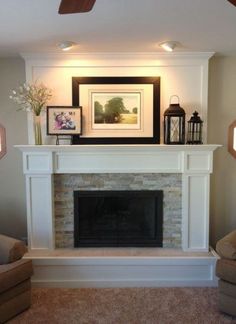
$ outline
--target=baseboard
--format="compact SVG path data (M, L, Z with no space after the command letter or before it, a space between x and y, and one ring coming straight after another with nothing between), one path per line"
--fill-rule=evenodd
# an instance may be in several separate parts
M189 281L184 280L182 281L175 281L149 280L138 280L140 281L132 280L122 281L118 280L106 281L67 281L33 281L32 284L33 287L48 288L135 288L144 287L148 288L167 287L217 287L217 281L208 281L210 280L200 281L193 280Z
M32 284L36 287L66 287L70 288L83 287L87 288L96 287L98 288L103 287L217 287L217 279L215 276L215 265L217 258L213 255L210 257L135 257L130 258L124 257L87 257L71 258L73 257L63 258L58 257L50 258L33 258L34 274L32 278Z

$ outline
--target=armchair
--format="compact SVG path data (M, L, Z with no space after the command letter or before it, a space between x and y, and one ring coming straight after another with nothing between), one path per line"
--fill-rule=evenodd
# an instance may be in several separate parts
M30 284L30 278L33 273L32 264L31 260L23 260L22 258L27 249L23 242L0 234L0 324L5 322L19 313L30 307L31 299Z
M216 249L217 253L220 255L221 259L217 260L216 267L216 276L220 278L219 283L219 306L220 310L232 316L236 316L236 230L222 238L217 244Z

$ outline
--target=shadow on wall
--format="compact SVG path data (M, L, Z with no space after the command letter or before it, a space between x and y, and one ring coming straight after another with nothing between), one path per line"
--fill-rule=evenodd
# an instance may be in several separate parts
M1 72L0 77L0 123L3 124L6 129L6 134L7 154L3 156L0 162L0 233L6 234L17 238L26 237L26 210L25 185L22 167L22 158L20 152L13 147L16 144L27 144L27 122L26 113L16 111L17 107L12 100L9 99L10 91L18 86L25 81L25 67L24 60L19 58L2 58L0 61L0 68Z
M235 89L236 79L236 56L234 57L214 57L210 60L209 71L209 95L208 118L208 143L213 144L222 144L223 146L214 153L214 172L211 178L211 191L210 214L210 236L211 244L215 246L216 241L223 237L223 236L236 228L236 219L235 215L236 211L236 159L227 151L228 127L236 118L236 93Z

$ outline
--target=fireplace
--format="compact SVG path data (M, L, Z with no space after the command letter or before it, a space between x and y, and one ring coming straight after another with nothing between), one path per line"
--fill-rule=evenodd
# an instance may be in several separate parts
M208 253L209 207L209 182L212 169L213 152L217 145L145 145L104 146L100 145L56 146L42 146L22 146L18 147L23 151L23 163L26 182L27 212L30 254L29 258L33 259L35 269L34 284L39 285L67 287L126 287L189 286L204 286L215 285L214 270L216 258ZM111 190L130 191L148 191L163 190L163 248L101 248L74 248L74 191L113 191Z
M46 146L17 146L23 153L23 164L26 177L27 209L29 240L29 249L34 250L53 250L57 248L74 248L74 215L73 192L77 190L163 190L163 248L181 248L185 251L208 251L209 247L208 241L209 225L209 186L213 163L213 151L219 146L217 145L121 145L114 146L110 145Z
M163 231L163 190L105 190L83 191L74 191L74 247L90 247L107 246L105 247L132 246L140 247L155 246L162 247Z

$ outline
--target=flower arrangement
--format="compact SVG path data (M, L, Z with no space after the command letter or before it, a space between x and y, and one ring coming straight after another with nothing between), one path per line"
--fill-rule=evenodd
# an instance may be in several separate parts
M41 127L40 116L41 112L45 107L47 103L50 99L52 95L51 90L47 88L44 84L35 82L31 84L24 83L23 85L19 86L17 90L12 90L12 93L9 98L16 102L20 107L18 110L24 110L22 111L32 112L34 115L34 124L35 144L40 145L42 144L42 138Z
M11 99L17 103L20 107L18 110L23 110L28 112L32 112L36 115L34 116L38 116L42 113L41 112L45 107L47 103L50 99L52 95L52 94L51 90L47 88L44 84L35 82L36 83L30 84L25 83L16 90L12 90L12 95L10 95L10 99Z

